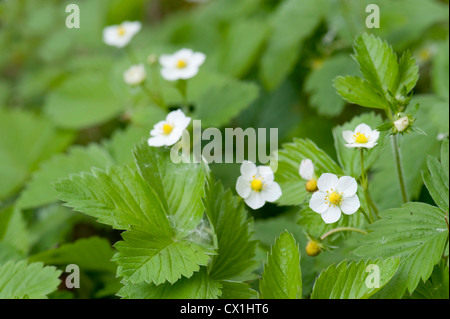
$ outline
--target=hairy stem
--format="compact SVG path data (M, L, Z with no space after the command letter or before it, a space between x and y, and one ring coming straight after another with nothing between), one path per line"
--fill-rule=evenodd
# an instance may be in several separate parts
M368 212L368 216L365 217L367 217L369 222L371 223L374 221L372 215L376 215L374 216L378 218L378 211L371 198L368 188L368 179L366 175L366 172L364 164L364 149L362 148L360 149L361 171L361 185L363 189L366 201L367 201Z
M340 227L331 230L322 235L320 238L322 241L327 237L338 232L347 231L359 232L359 233L367 235L368 233L365 231L357 228L347 227Z
M402 199L403 203L407 203L408 201L407 191L406 190L404 178L400 152L398 144L398 135L392 135L391 137L392 147L396 164L398 177L402 196Z

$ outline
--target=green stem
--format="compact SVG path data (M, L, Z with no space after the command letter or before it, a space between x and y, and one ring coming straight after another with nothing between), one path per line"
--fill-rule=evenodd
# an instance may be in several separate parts
M141 83L141 88L150 98L154 103L162 109L165 110L167 110L167 108L164 102L152 93L152 91L143 83L142 85Z
M182 97L183 109L184 113L188 113L189 109L188 105L187 92L187 80L178 80L176 86L180 93Z
M340 227L331 230L321 236L320 238L322 241L327 237L335 233L345 231L352 231L367 235L368 234L366 231L359 229L351 227Z
M125 50L131 62L134 64L138 63L138 60L135 54L133 49L132 49L130 45L127 45L125 48Z
M365 214L369 222L369 223L373 223L372 211L371 207L373 208L370 203L371 199L370 195L368 191L368 181L366 177L366 172L364 164L364 149L360 147L360 153L361 159L360 157L361 163L361 185L363 189L366 201L367 201L368 210L367 214Z
M396 164L398 177L401 191L403 204L408 202L407 190L406 192L406 190L404 178L400 152L398 144L398 135L392 135L391 138L392 145L394 156L394 157Z

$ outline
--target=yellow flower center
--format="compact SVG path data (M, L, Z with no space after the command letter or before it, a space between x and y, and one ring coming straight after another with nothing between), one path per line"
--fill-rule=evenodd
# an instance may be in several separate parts
M124 27L120 26L119 26L117 30L119 36L124 36L126 32Z
M332 188L331 190L331 194L328 190L327 193L328 194L325 199L326 200L326 204L337 206L341 205L342 201L342 193L339 193L335 191L334 192Z
M317 191L317 183L316 179L312 178L314 179L312 179L308 181L307 182L305 186L305 187L307 191L312 193L316 191Z
M185 60L181 59L179 61L178 59L176 66L178 69L182 69L186 67L187 66L187 62Z
M258 179L253 179L250 185L252 189L256 192L260 192L263 188L263 184L262 180Z
M356 143L363 144L367 143L368 141L368 137L363 133L359 133L359 132L355 134L353 135L355 136L353 136Z
M173 126L167 123L163 125L162 130L164 135L169 135L172 131L173 130Z

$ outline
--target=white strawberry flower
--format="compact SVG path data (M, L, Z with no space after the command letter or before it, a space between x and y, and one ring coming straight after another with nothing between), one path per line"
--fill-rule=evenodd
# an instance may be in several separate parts
M132 86L139 85L145 81L146 77L146 73L145 68L143 64L139 64L137 65L133 65L125 71L123 75L125 83Z
M186 80L191 78L195 76L199 71L199 67L203 64L206 59L206 55L200 52L195 52L190 49L182 49L171 55L160 55L159 61L162 67L161 74L163 78L169 81L174 81L182 79Z
M149 134L153 137L149 137L148 142L149 146L159 147L162 146L170 146L174 144L179 141L182 136L183 132L187 127L192 119L186 116L181 110L177 110L169 113L164 121L161 121L154 125L154 127Z
M379 139L380 133L378 130L372 130L371 127L366 124L362 123L357 126L354 131L347 130L343 132L343 138L347 143L345 146L349 148L372 148L378 144L377 141Z
M315 171L314 165L311 159L303 159L300 165L299 170L299 174L301 178L307 181L305 187L308 192L315 192L317 189L317 182L314 171Z
M357 194L357 182L353 177L345 176L338 178L335 174L326 173L321 175L317 182L318 190L312 196L309 203L309 207L314 211L320 214L325 223L330 224L338 221L341 216L341 212L348 215L355 213L360 208L360 202Z
M255 210L261 208L267 202L275 202L282 194L279 184L274 181L274 174L272 170L269 166L257 166L252 162L248 161L244 161L240 168L241 176L237 179L236 188L237 193L241 196L249 207Z
M118 25L114 25L103 28L103 41L108 45L120 48L125 47L129 43L136 33L140 31L141 27L141 23L138 21L129 22L131 21L125 21Z

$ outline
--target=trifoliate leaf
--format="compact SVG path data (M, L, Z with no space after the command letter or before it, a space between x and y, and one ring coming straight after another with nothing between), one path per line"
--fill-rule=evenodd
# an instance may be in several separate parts
M309 194L305 188L306 181L302 179L299 174L299 170L300 164L303 159L311 159L314 165L316 177L320 177L321 173L332 173L338 175L343 175L342 169L324 151L320 149L311 141L307 139L297 139L296 137L292 143L283 144L283 148L278 151L277 166L275 172L275 179L282 189L282 195L277 203L281 205L300 205L305 201Z
M83 173L55 183L61 199L66 201L68 206L99 219L99 221L118 229L129 230L121 234L124 240L115 244L118 252L113 258L119 264L118 275L123 276L125 281L161 284L167 281L173 283L183 276L189 277L203 265L206 265L214 248L213 240L200 240L192 234L197 232L204 210L202 199L204 192L204 182L205 178L202 166L198 164L176 164L171 161L168 150L148 147L146 143L142 143L134 150L138 173L127 167L111 167L105 172L94 168L91 174Z
M21 299L25 298L30 299L43 299L47 298L47 295L55 291L60 282L58 278L61 273L54 267L44 267L42 263L32 263L28 265L24 260L16 263L10 262L0 266L0 299Z
M430 205L418 202L405 204L400 208L385 210L380 214L381 218L368 226L369 235L361 236L358 246L353 253L358 256L377 257L401 257L401 263L396 275L384 289L377 295L381 298L400 298L407 288L411 294L415 289L420 280L427 280L431 274L434 267L440 260L448 240L448 229L445 220L445 213L439 209Z
M396 258L390 258L388 259L362 260L350 262L344 261L336 265L331 265L319 275L314 285L311 299L367 299L387 284L395 274L399 266L400 259Z
M104 168L109 164L114 164L111 156L102 148L95 144L92 144L86 147L76 146L69 149L68 154L58 154L41 164L40 169L33 174L32 178L21 195L18 201L20 208L30 208L49 204L58 200L56 191L52 188L52 183L73 173L79 173L83 171L90 171L92 167Z
M261 298L266 299L300 299L302 296L302 281L300 265L300 254L299 249L292 235L286 231L277 238L268 257L268 260L263 272L259 287L260 289Z
M328 1L308 0L301 1L293 0L288 0L281 3L277 8L271 22L272 28L268 43L267 49L263 56L261 61L260 72L261 79L264 85L267 89L272 90L278 87L293 69L300 55L302 42L314 31L326 13L328 8Z
M8 111L10 110L0 109L0 200L10 196L20 189L20 188L34 170L37 169L39 162L47 159L54 153L61 151L72 141L73 135L71 132L57 130L51 122L46 119L28 112L20 110Z
M215 280L209 278L205 268L202 268L199 272L195 273L190 279L184 278L178 280L175 284L166 283L156 286L154 284L140 283L136 284L128 283L116 294L119 296L126 299L217 299L221 294L221 284Z

